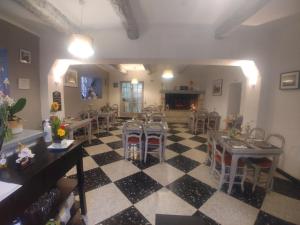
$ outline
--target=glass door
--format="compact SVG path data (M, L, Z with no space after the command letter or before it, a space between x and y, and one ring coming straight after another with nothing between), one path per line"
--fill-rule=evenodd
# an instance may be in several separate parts
M125 82L121 82L121 102L120 106L121 112L121 116L125 116L132 117L134 113L138 113L142 111L143 105L143 95L144 87L143 82L138 82L137 84L133 84L129 81L127 82L123 81Z

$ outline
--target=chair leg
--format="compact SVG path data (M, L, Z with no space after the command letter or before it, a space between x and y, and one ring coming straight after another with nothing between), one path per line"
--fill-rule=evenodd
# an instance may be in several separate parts
M142 147L142 143L140 139L139 145L139 149L140 161L144 160L143 159L143 155L142 152L143 154Z
M247 166L244 166L243 171L243 175L241 183L241 187L243 193L244 191L244 183L246 179L247 173Z
M258 182L260 171L261 170L257 167L255 167L254 170L254 181L252 189L252 192L254 192Z
M162 153L163 150L162 145L160 142L159 151L160 159L160 163L164 162L163 161L162 157L163 155L163 151Z
M146 140L145 147L144 159L144 163L146 163L147 158L148 144L148 140Z
M221 171L219 184L218 189L218 191L220 191L224 182L225 174L225 169L223 168L222 167Z

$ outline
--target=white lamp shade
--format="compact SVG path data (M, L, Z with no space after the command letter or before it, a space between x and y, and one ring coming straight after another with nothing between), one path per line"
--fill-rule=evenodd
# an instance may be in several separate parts
M78 34L73 34L71 37L70 43L68 49L69 52L74 56L80 58L87 58L93 55L94 54L94 50L92 45L93 41L92 40L89 36Z
M172 79L174 76L173 72L171 71L173 70L165 70L162 75L163 78L166 79Z

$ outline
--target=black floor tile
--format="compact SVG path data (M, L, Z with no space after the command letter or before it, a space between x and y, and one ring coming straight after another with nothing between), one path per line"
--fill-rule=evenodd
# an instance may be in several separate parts
M168 132L168 133L173 134L181 133L182 132L174 129L170 129Z
M247 182L245 182L244 187L244 193L241 189L241 187L239 184L235 184L232 189L231 196L252 206L256 208L260 209L262 205L266 194L265 189L262 188L257 186L255 191L253 193L252 190L252 184ZM226 194L228 189L228 184L224 184L222 188L222 189Z
M183 140L185 139L181 137L173 134L173 135L168 136L167 139L174 142L178 142Z
M184 175L184 176L175 181L167 186L168 190L169 189L183 199L193 206L198 209L200 207L211 197L216 190L194 178L188 175Z
M198 146L194 149L196 149L202 151L206 153L207 152L207 148L208 148L207 144L202 144Z
M260 211L256 220L256 221L254 225L297 225L292 223L291 223L278 218L262 211Z
M121 140L119 141L118 141L107 143L107 145L111 147L111 148L115 150L123 147L123 144Z
M205 225L221 225L209 217L207 216L203 213L199 211L195 211L197 212L192 215L194 216L201 217L202 219L205 223Z
M103 132L98 133L100 134L95 134L95 136L99 138L104 137L112 136L113 134L109 132L105 132L107 131Z
M111 152L107 152L91 156L96 162L99 166L102 166L107 164L112 163L119 160L123 159L124 158L119 155L119 154L114 151L109 151Z
M103 144L103 142L101 140L97 139L92 139L90 144L88 141L88 140L82 143L83 148L84 147L88 147L96 145Z
M178 153L182 153L191 149L190 147L183 145L179 143L175 143L171 144L167 146L165 146L169 149L174 151Z
M128 199L134 204L160 189L162 187L158 182L154 180L143 172L139 172L132 175L119 180L115 182L117 186Z
M122 211L108 219L96 225L150 225L149 221L133 206L130 207Z
M111 183L111 181L109 177L103 172L101 168L96 168L84 172L84 191L86 192L105 185ZM74 178L77 179L77 176L75 175L71 175L70 178ZM76 189L75 194L77 194L78 193Z
M189 139L195 141L202 143L206 143L207 142L207 138L206 138L199 136L194 136Z
M132 163L140 169L143 170L154 165L158 164L160 162L159 159L149 154L147 156L147 160L145 164L143 160L141 161L140 162L139 157L134 159L132 162Z
M200 164L199 162L193 160L181 155L179 155L177 156L172 158L167 161L167 163L186 173L190 172L192 170Z
M300 200L300 187L294 183L288 180L285 180L280 178L274 177L273 191L280 193L280 194L288 196L288 197Z

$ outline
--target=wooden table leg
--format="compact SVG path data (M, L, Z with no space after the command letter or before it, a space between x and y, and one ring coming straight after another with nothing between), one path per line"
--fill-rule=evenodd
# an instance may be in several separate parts
M78 189L79 197L80 200L81 214L86 215L87 211L86 202L86 198L84 190L84 178L83 163L82 156L79 161L78 161L76 166L77 168Z
M231 193L235 178L237 169L238 159L239 161L239 156L233 154L232 157L231 165L230 170L230 176L229 185L227 193L229 194Z
M275 155L277 156L273 156L272 166L269 171L268 179L267 184L267 191L270 191L272 187L271 187L273 176L274 178L274 174L279 162L279 155Z

